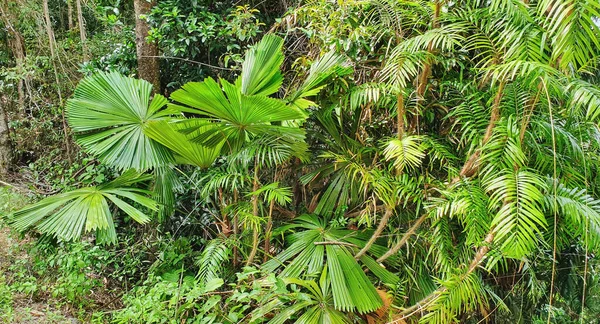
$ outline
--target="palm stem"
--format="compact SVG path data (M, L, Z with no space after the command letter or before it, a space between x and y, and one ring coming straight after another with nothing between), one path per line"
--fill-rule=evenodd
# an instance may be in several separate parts
M447 287L444 286L437 289L421 300L413 305L403 310L401 313L403 315L402 319L408 318L417 313L422 311L429 305L435 301L439 296L447 290ZM486 238L483 245L478 249L468 268L467 272L461 276L463 280L475 270L479 265L482 261L485 255L489 252L491 243L493 242L495 235L495 230L491 229Z
M377 262L382 262L399 251L401 247L405 245L408 241L408 240L416 231L424 221L427 218L428 214L423 214L411 227L403 236L397 244L395 245L383 255L377 259Z
M484 145L489 141L493 133L493 129L500 117L500 105L503 94L503 90L505 85L505 81L501 81L498 88L492 107L490 119L487 127L483 137L481 147L474 152L465 163L462 168L458 177L455 177L452 181L452 183L456 183L462 178L471 176L477 172L479 168L479 158L481 154L481 150Z
M393 212L393 208L386 206L385 212L377 228L369 240L361 250L355 255L355 259L357 259L357 260L367 252L379 237L385 228L389 220L389 219Z

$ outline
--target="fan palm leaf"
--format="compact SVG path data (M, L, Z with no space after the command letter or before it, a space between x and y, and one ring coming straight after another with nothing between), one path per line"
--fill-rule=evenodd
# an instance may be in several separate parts
M363 239L351 238L356 234L349 230L332 228L327 227L324 221L312 216L305 215L298 218L296 223L281 229L282 230L295 228L304 230L288 235L289 247L277 256L263 264L262 269L268 272L272 272L284 265L286 266L280 274L282 278L312 278L320 276L326 271L326 280L330 286L336 311L356 311L362 314L373 311L382 305L382 301L375 288L357 261L353 257L357 243L364 244ZM382 280L392 278L394 284L398 282L397 278L371 259L363 263L369 268L373 267L373 274L380 275ZM376 252L383 253L385 248L374 246L371 250Z
M85 150L98 158L102 162L122 170L133 168L142 171L173 161L170 151L144 134L145 125L150 121L163 119L173 112L168 109L163 109L166 105L167 99L157 93L150 101L152 85L146 81L126 77L118 73L108 73L100 72L82 80L76 89L74 95L67 103L67 117L69 124L76 134L77 141Z
M148 175L141 175L131 169L112 182L94 187L83 188L49 197L22 209L8 216L9 224L19 231L25 231L33 227L42 233L54 236L65 241L70 241L80 238L83 233L95 231L100 242L111 243L116 242L116 233L112 214L110 210L109 203L114 205L137 222L143 224L151 220L146 214L122 199L123 198L130 200L152 211L157 211L158 207L155 201L147 197L150 192L130 186L148 180L152 177Z

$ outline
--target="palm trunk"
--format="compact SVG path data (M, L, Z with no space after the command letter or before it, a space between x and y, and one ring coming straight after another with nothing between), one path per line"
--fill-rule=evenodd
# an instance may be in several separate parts
M138 64L138 77L152 83L154 93L160 93L160 76L158 56L158 48L156 44L147 42L146 37L148 36L149 28L146 20L139 17L142 15L147 15L156 4L156 0L149 1L143 0L134 0L134 6L136 23L135 25L137 58Z

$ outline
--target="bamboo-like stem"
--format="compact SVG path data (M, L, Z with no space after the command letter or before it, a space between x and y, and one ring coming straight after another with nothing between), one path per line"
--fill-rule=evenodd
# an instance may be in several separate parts
M416 221L403 236L394 246L383 255L377 259L377 262L382 262L391 256L397 253L400 249L402 247L407 243L409 238L412 236L425 220L428 214L425 213L416 220Z
M498 87L498 89L492 106L490 119L487 127L483 137L481 147L474 152L467 160L463 166L460 172L458 177L456 177L452 180L451 184L458 182L461 178L473 176L479 169L479 158L481 154L482 147L489 142L493 133L493 130L496 124L500 117L500 105L505 85L505 81L501 81Z
M381 219L377 228L371 237L362 249L355 255L355 259L360 259L371 247L379 237L385 228L390 218L393 213L393 208L386 206L384 215Z

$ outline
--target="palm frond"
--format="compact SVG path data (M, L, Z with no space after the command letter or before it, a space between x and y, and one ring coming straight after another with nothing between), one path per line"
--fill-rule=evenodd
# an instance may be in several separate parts
M144 129L147 122L163 119L174 112L168 109L163 109L166 105L167 101L164 97L158 94L150 101L152 86L149 82L126 77L116 73L106 73L100 72L82 80L76 89L74 95L67 103L67 117L69 124L76 134L77 141L86 151L95 156L101 161L122 170L133 168L142 171L165 164L173 160L169 150L145 135Z
M388 142L384 150L385 157L388 161L392 161L394 167L399 171L414 170L420 166L425 155L425 148L422 142L423 137L416 135L406 136L401 139L393 139Z
M382 302L373 285L365 274L361 267L354 258L348 246L354 245L358 241L348 239L352 234L350 230L331 228L327 228L323 221L315 217L301 216L297 220L293 228L304 230L288 235L289 247L281 253L262 265L264 271L271 272L285 265L285 269L279 274L283 278L313 278L321 275L326 270L326 280L330 286L336 311L356 311L362 314L375 310L381 306ZM382 275L384 272L378 271Z
M280 67L283 62L284 58L282 51L283 39L275 35L269 34L264 36L260 42L252 47L246 54L242 68L241 76L238 80L242 94L247 96L256 95L268 96L278 91L283 81L282 75L280 71Z
M176 161L181 163L190 164L203 168L211 166L218 156L224 143L220 142L214 146L208 147L194 142L186 135L182 131L187 125L181 122L170 123L166 121L152 121L147 124L144 131L149 137L172 150L176 155ZM207 131L214 128L214 125L201 121L195 120L197 128L201 131Z
M197 278L201 283L205 283L215 279L222 278L223 272L225 265L229 260L231 251L227 243L227 241L221 238L215 238L207 243L200 257L196 261L196 263L199 267Z
M490 200L491 206L500 206L490 225L495 228L496 234L495 242L500 242L503 252L510 257L520 258L532 252L539 240L538 235L548 226L542 209L544 196L541 192L545 191L546 183L536 174L526 170L513 170L489 178L486 182L486 190L492 193Z
M338 54L334 51L330 51L321 57L311 65L309 73L302 84L293 92L285 98L291 105L300 109L306 109L311 106L317 106L314 102L305 98L317 95L326 84L324 84L326 80L333 77L346 75L352 72L352 68L346 63L347 59L343 56Z
M552 58L558 61L561 67L566 70L572 66L577 70L588 65L592 59L596 59L600 53L598 49L600 48L600 33L592 18L600 16L600 2L593 0L543 0L538 3L537 10L541 17L546 17L544 24L550 34L553 47Z
M22 232L34 227L42 233L54 236L61 240L68 241L79 239L84 233L95 232L99 241L103 243L116 243L116 235L114 222L109 203L114 205L137 222L143 224L150 221L150 217L137 208L126 202L122 198L130 200L152 211L157 211L158 207L155 201L147 197L151 193L131 186L137 183L149 180L151 176L140 174L131 170L126 172L120 177L111 182L95 187L84 188L51 196L24 208L8 216L8 223L17 230Z

